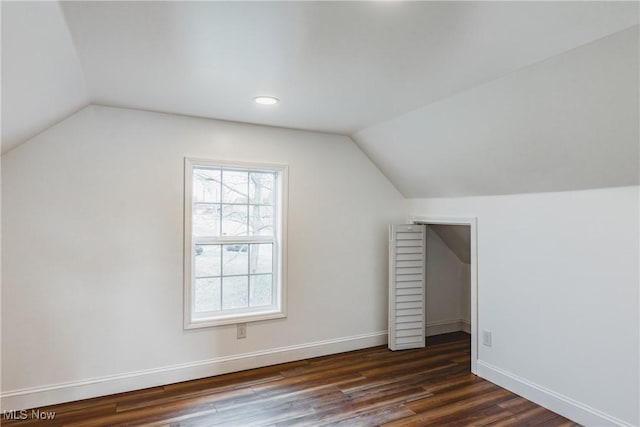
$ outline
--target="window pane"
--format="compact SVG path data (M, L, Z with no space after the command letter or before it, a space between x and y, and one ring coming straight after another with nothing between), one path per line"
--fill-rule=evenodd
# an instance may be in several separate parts
M232 244L223 246L223 268L222 272L224 276L233 275L240 275L248 273L248 244Z
M249 174L249 197L250 203L257 204L264 204L273 205L273 193L275 181L275 175L272 173L261 173L253 172Z
M223 282L222 305L223 309L243 308L248 306L248 276L241 276L237 277L224 277Z
M257 206L251 205L249 208L249 234L251 235L272 236L274 232L273 229L274 218L273 213L273 207L269 206Z
M196 203L193 207L193 221L192 225L193 229L193 235L197 237L214 236L220 236L220 205L210 204L200 204Z
M253 307L271 305L272 303L272 275L270 274L264 275L250 276L250 306Z
M193 202L213 202L218 203L220 202L221 180L221 170L201 169L193 169Z
M275 233L279 231L279 172L258 166L250 167L207 164L194 165L191 179L192 189L186 196L192 211L192 248L184 255L192 257L191 288L187 290L192 300L191 315L194 320L218 321L233 313L240 315L261 313L279 304L280 293L276 281L278 274L274 267L280 262Z
M248 206L236 205L222 205L222 236L246 236L247 234Z
M195 312L204 312L220 310L220 278L210 278L208 279L196 279L195 283L194 306Z
M230 203L248 203L248 172L234 171L223 170L222 173L222 196L223 202Z
M196 245L195 250L195 273L196 277L211 276L221 276L221 245Z
M250 253L250 274L271 273L272 271L272 262L273 244L251 244Z

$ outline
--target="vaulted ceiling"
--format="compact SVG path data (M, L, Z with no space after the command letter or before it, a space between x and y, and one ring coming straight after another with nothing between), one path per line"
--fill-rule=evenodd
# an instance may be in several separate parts
M89 103L149 110L350 135L406 197L516 193L637 184L638 180L638 53L638 2L92 2L6 2L2 2L2 145L3 153ZM254 104L251 98L263 94L277 95L282 101L272 109Z

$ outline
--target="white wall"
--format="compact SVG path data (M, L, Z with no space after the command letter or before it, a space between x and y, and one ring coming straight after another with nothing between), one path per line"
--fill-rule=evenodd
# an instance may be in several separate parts
M479 346L479 373L586 425L639 425L639 417L639 338L639 186L596 190L520 195L454 198L415 199L407 201L411 216L476 216L478 244L478 329L493 331L493 347Z
M427 336L463 330L462 321L466 322L466 326L470 321L469 305L470 301L470 284L469 265L462 262L431 227L427 226L426 244L427 248L426 265L426 298L427 303L426 318Z
M405 206L401 196L349 138L345 137L113 108L90 106L2 157L3 232L2 249L2 391L13 399L3 399L3 405L31 405L173 381L292 358L386 343L387 296L387 223L403 221ZM236 340L234 326L184 331L182 325L183 157L289 163L288 318L248 324L246 340ZM269 356L271 349L298 349ZM259 353L257 357L241 358L234 364L234 356Z

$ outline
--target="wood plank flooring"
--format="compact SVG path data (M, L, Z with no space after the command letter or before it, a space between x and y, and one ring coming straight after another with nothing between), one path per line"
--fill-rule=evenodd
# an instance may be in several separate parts
M41 408L42 412L56 412L55 420L3 420L2 425L13 426L46 425L63 426L160 426L164 427L237 426L407 426L495 426L578 426L572 422L470 373L470 339L466 333L454 333L428 339L428 348L393 352L382 346L175 384Z

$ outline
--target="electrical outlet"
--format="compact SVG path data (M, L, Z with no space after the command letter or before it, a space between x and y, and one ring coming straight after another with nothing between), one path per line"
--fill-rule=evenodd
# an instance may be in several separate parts
M483 345L489 347L493 346L492 345L492 333L491 331L483 330Z
M237 325L237 339L242 339L246 338L246 332L247 334L246 327L246 323L240 323L238 324Z

